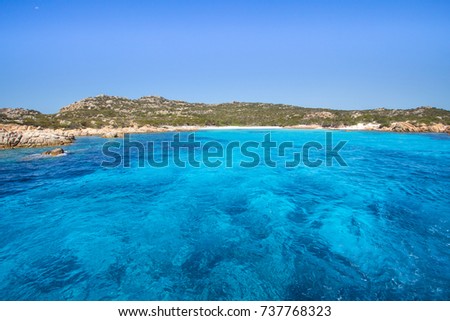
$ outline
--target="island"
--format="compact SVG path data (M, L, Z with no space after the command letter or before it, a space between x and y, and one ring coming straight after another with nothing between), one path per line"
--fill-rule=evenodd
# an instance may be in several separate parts
M119 137L126 133L141 133L179 131L193 131L201 128L270 127L301 129L319 129L364 130L402 132L430 132L450 134L450 111L433 107L419 107L412 109L390 109L382 108L363 110L341 110L322 108L312 108L289 105L253 102L235 102L217 104L195 103L168 99L157 96L145 96L138 99L130 99L116 96L101 95L83 99L62 108L56 114L44 114L36 110L21 108L0 108L0 149L23 147L59 146L72 143L77 136L97 135L107 138Z

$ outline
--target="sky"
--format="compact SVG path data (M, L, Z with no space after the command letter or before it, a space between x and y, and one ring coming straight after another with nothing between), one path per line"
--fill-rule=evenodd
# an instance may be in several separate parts
M152 95L193 102L215 103L237 101L281 103L310 107L321 107L342 109L393 108L411 108L428 105L450 110L450 1L357 0L314 0L180 1L176 0L118 1L79 1L0 0L0 107L24 107L51 114L72 102L91 96L103 94L135 98Z

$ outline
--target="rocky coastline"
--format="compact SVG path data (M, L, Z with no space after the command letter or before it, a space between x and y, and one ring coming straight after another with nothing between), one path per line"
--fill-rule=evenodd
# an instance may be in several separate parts
M0 149L25 148L39 147L60 146L69 145L75 141L76 137L85 136L99 136L105 138L115 138L122 137L127 133L155 133L164 132L187 131L195 131L200 128L196 126L174 126L156 127L148 126L136 127L114 128L107 127L103 128L66 129L53 129L29 126L0 124Z
M114 128L113 127L95 128L71 129L53 129L19 125L4 124L0 126L0 149L23 148L57 146L69 145L75 141L76 137L87 136L97 136L105 138L117 138L122 137L126 134L174 132L185 131L195 131L203 129L232 129L238 127L220 126L161 126L163 127L150 126ZM352 126L328 127L316 125L281 126L277 128L292 129L309 129L350 130L376 131L389 132L412 133L445 133L450 134L450 126L439 124L428 125L424 124L416 125L406 122L393 123L388 127L382 127L378 124L374 123L363 124L363 123ZM241 126L238 128L252 128L252 127ZM257 128L263 128L266 126L261 126Z

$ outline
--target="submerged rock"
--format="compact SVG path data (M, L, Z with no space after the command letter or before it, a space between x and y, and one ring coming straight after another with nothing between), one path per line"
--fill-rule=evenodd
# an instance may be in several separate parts
M63 154L64 154L64 150L61 148L54 148L56 149L45 151L41 154L43 155L56 156Z

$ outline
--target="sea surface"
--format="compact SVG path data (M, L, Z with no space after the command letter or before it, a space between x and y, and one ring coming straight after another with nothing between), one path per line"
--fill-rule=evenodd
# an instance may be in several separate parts
M172 163L165 168L140 167L137 149L131 153L131 167L104 168L101 163L112 159L102 154L102 145L111 140L95 137L80 137L73 145L64 147L68 154L60 157L41 157L40 153L49 148L0 150L0 300L450 300L450 135L333 131L333 143L348 141L340 152L347 165L308 167L302 164L289 168L283 165L283 156L271 153L278 166L270 167L262 163L252 168L239 167L239 162L246 158L242 155L228 156L233 166L179 168ZM216 141L224 146L230 142L261 141L268 130L235 130L231 131L200 131L194 134L199 142ZM307 142L314 141L324 145L326 132L321 130L273 130L270 137L278 143L291 141L298 150ZM171 141L175 133L131 135L133 141ZM311 158L323 160L324 150L312 149ZM188 151L182 151L182 157L188 157ZM201 150L197 148L193 156L198 156ZM158 148L152 153L161 156Z

